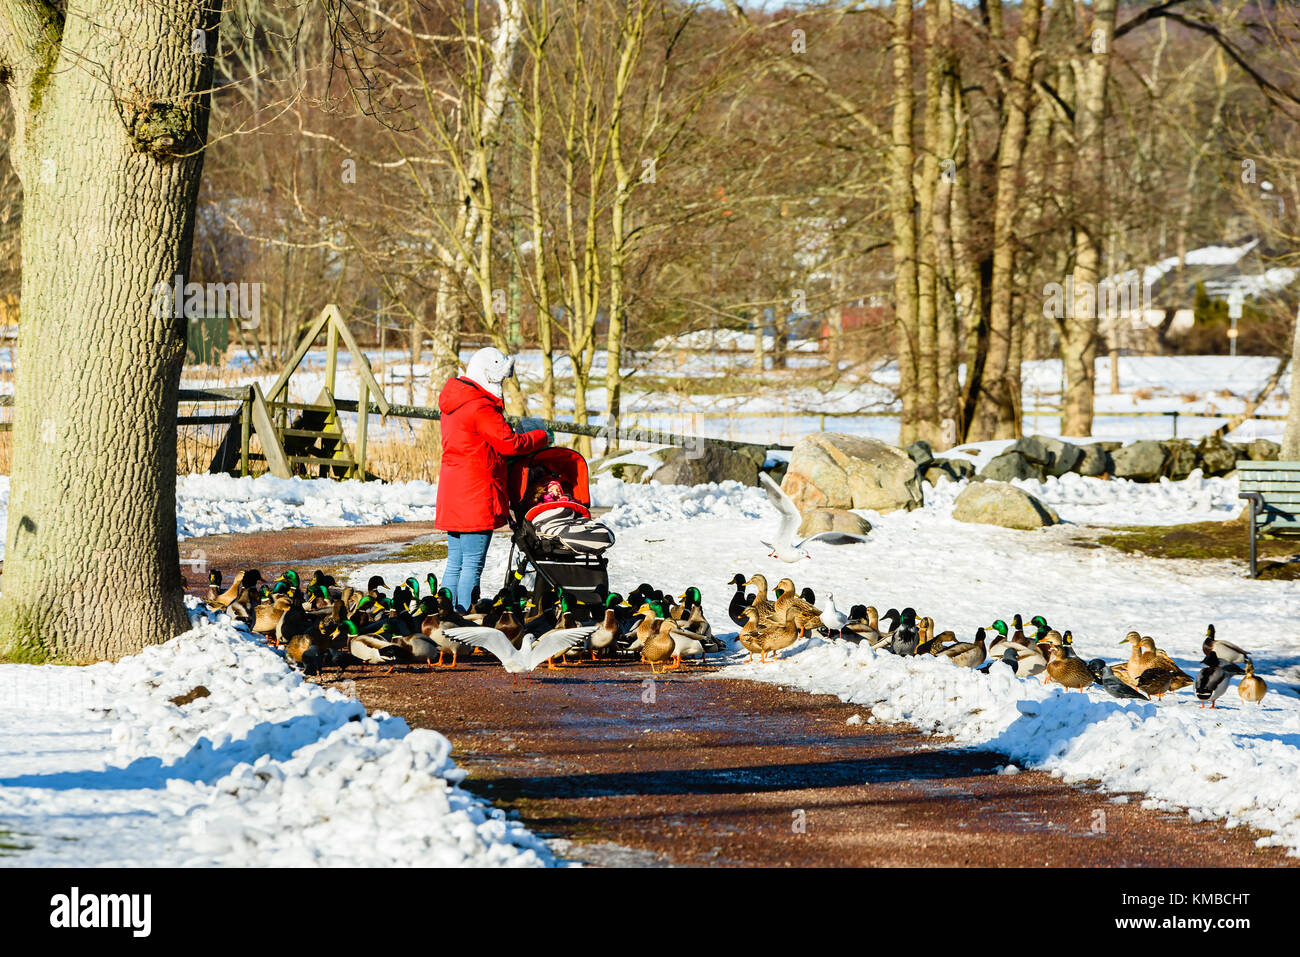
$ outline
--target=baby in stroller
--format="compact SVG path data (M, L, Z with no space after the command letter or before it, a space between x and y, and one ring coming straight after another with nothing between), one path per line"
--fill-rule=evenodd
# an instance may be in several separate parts
M526 518L539 538L561 543L575 553L600 554L614 543L613 533L608 527L592 519L587 508L573 497L572 490L565 485L562 476L545 468L537 468L529 477L529 488L524 500Z

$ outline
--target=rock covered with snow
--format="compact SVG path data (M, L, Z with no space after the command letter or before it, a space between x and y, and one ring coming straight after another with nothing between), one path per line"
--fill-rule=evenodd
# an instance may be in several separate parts
M1039 499L1022 489L1008 483L987 481L969 484L957 497L953 505L952 517L959 521L1027 530L1049 526L1060 522L1057 514Z
M795 445L782 487L801 511L817 508L867 509L882 513L922 507L924 498L916 464L908 453L878 440L834 432L820 432L804 436Z
M1160 442L1152 440L1145 440L1130 444L1114 451L1111 455L1115 477L1139 481L1155 481L1163 475L1169 458L1168 448Z

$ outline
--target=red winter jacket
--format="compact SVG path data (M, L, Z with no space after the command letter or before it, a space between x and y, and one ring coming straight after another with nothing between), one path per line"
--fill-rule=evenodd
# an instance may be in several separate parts
M506 523L508 512L506 456L521 455L546 447L546 431L538 430L516 434L502 416L503 402L469 379L453 378L448 380L440 396L442 458L437 489L435 525L440 529L452 532L471 532L492 530Z

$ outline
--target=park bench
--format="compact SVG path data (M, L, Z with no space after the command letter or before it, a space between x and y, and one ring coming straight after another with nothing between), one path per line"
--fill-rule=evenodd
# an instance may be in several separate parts
M1300 535L1300 462L1281 462L1238 460L1236 466L1239 479L1239 498L1248 501L1250 509L1249 548L1250 576L1257 578L1256 541L1259 533L1264 532L1273 535Z

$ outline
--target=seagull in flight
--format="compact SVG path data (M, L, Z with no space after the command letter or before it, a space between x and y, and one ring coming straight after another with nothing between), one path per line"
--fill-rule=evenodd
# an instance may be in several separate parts
M867 535L834 531L821 532L808 538L796 541L795 536L803 517L793 502L765 472L759 472L759 478L770 500L781 515L775 537L775 544L765 541L761 543L771 550L769 555L790 564L812 556L803 548L808 542L818 541L838 545L868 541Z
M485 627L462 627L447 629L447 634L459 642L481 648L498 658L507 672L515 676L531 672L539 665L585 641L596 629L596 625L582 627L553 630L543 635L530 645L527 636L523 636L520 649L516 649L505 634L498 629Z

